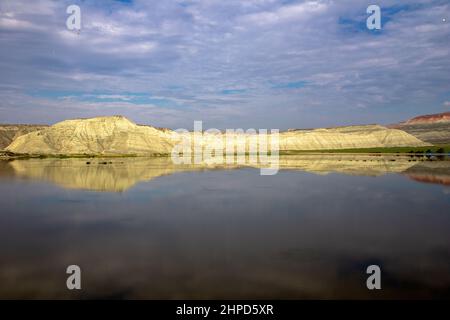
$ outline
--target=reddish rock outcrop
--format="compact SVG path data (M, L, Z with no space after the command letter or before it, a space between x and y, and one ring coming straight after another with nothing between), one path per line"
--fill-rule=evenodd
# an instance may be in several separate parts
M445 145L450 144L450 112L444 112L446 113L433 114L418 116L406 121L388 126L390 128L399 129L407 132L423 141L431 143L437 145Z
M427 124L445 122L450 122L450 112L446 112L444 113L434 114L418 116L411 119L405 122L405 124Z

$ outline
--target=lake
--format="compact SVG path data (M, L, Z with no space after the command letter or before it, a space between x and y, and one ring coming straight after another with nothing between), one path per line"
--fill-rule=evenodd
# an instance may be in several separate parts
M90 299L94 298L141 299L237 299L248 298L309 299L450 298L450 160L408 156L299 155L281 157L279 174L262 177L258 168L241 166L175 166L166 158L52 159L0 161L0 298L33 298ZM82 273L82 291L66 289L66 267L73 264L80 266ZM381 267L381 290L368 290L366 268L373 263Z

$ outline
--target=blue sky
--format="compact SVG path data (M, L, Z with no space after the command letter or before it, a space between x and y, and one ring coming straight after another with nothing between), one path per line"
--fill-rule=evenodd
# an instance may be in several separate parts
M292 1L272 0L232 0L102 1L2 0L0 6L0 123L52 123L69 118L122 114L137 122L172 128L191 128L194 120L204 120L204 127L229 128L296 128L373 123L393 123L420 114L450 111L450 4L447 0L381 1L339 0ZM65 29L66 9L69 4L79 4L82 15L82 30L78 33ZM365 29L366 9L369 4L378 4L382 9L382 31L372 31Z

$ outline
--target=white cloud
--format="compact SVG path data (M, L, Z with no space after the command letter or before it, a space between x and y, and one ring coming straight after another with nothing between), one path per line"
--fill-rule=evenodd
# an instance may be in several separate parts
M133 96L122 95L112 94L106 95L108 94L104 94L100 95L96 95L95 97L99 99L112 99L128 101L133 99Z
M319 1L306 1L306 2L298 4L282 6L272 11L265 11L254 13L249 14L242 17L241 20L261 25L271 24L275 23L284 22L291 20L301 20L309 17L313 14L324 12L327 8L326 4Z
M0 26L1 28L12 29L19 29L27 30L25 29L32 30L37 30L42 29L37 25L35 25L27 21L12 18L4 17L0 17Z

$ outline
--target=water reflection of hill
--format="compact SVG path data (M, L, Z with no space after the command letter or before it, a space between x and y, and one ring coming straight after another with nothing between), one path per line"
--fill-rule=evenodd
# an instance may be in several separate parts
M405 171L404 174L415 181L427 183L440 184L450 186L450 161L425 161L419 163Z
M49 181L65 188L120 192L128 189L140 181L148 181L158 177L179 172L202 170L225 169L237 168L237 165L220 166L216 165L174 165L170 158L156 158L70 159L34 159L3 162L0 168L0 177L5 176L3 173L29 179L36 179ZM390 173L398 173L405 174L410 178L417 181L444 184L448 185L450 181L450 161L421 161L415 158L399 156L341 155L293 155L280 157L279 164L280 170L299 170L319 174L339 173L353 175L378 176Z

